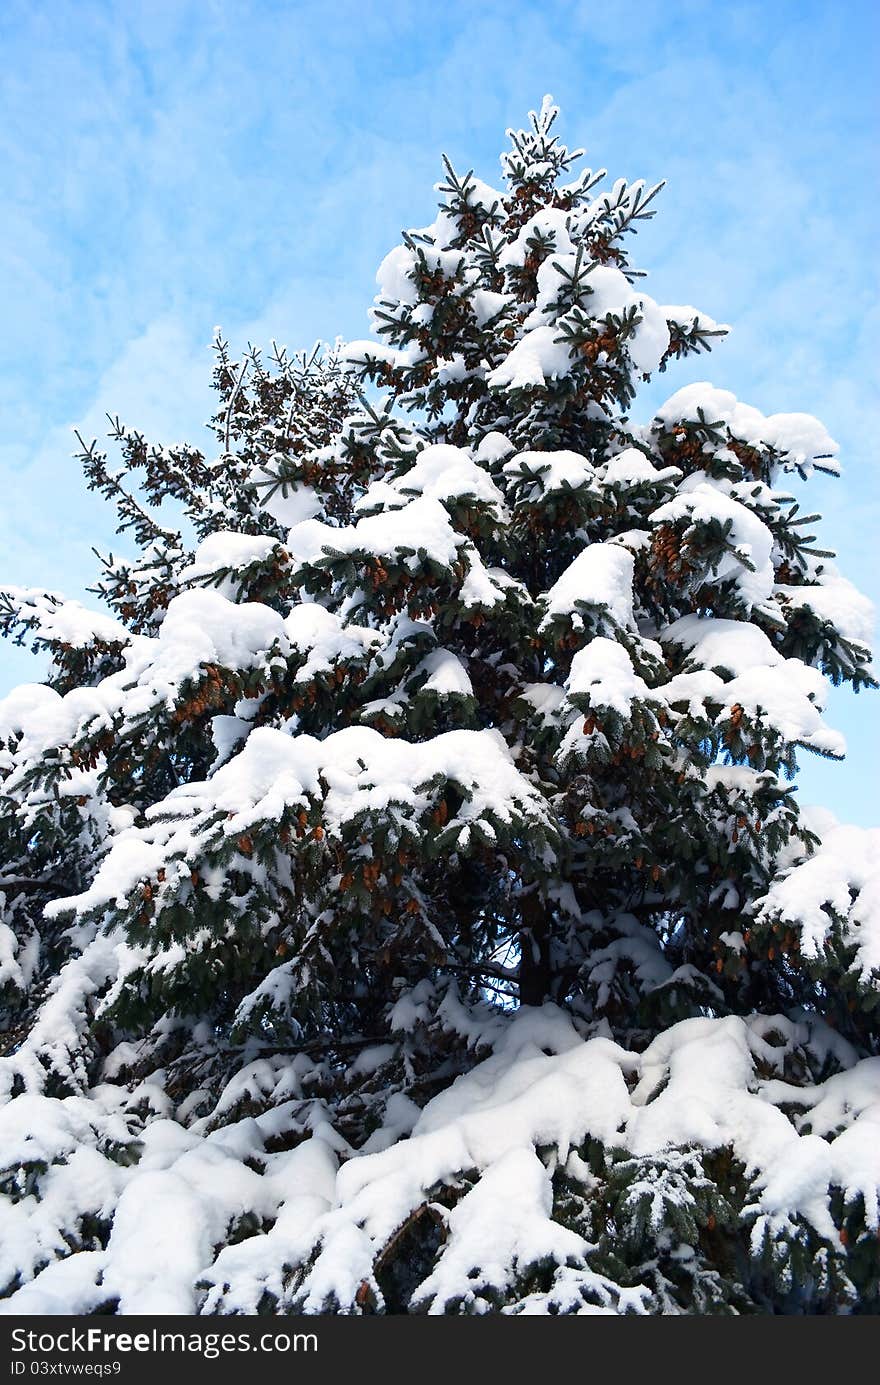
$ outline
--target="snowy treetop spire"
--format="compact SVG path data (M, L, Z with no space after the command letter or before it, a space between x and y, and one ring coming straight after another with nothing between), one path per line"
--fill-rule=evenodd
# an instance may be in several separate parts
M559 114L559 109L549 94L544 96L539 112L529 111L529 128L516 130L511 128L505 131L512 147L501 155L500 160L503 175L513 195L524 198L533 195L529 185L535 185L546 193L584 154L583 148L569 151L552 132Z

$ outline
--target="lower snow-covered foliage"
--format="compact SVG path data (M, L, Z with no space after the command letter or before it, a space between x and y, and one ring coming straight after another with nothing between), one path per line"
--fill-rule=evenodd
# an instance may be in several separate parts
M880 1176L880 1058L857 1060L816 1017L696 1018L673 1025L639 1054L598 1033L586 1037L559 1007L466 1015L451 994L433 1015L461 1062L470 1047L483 1057L420 1108L419 1079L403 1080L419 1014L431 999L424 990L400 1008L414 1030L361 1055L345 1074L349 1092L333 1104L321 1096L322 1067L306 1058L253 1057L228 1082L208 1113L188 1122L165 1089L161 1070L130 1090L102 1081L81 1098L20 1094L0 1111L3 1185L17 1197L2 1210L0 1275L12 1291L3 1311L42 1314L62 1311L139 1313L388 1311L486 1313L762 1311L780 1304L792 1312L876 1309ZM346 1136L348 1113L381 1080L384 1120L356 1149ZM850 1267L856 1258L875 1267L855 1290ZM831 1061L842 1070L814 1082Z

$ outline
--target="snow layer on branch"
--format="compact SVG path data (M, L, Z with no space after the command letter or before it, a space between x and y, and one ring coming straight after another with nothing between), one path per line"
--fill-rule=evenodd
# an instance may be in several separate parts
M626 347L634 368L640 373L649 374L657 369L669 344L669 331L665 313L649 295L636 291L620 270L612 266L596 265L584 278L586 293L582 301L584 310L593 320L602 321L609 315L618 318L635 308L639 319L633 331L626 338ZM553 320L556 303L578 268L576 252L566 255L550 255L542 263L537 274L538 294L535 309L526 320L526 327L536 329Z
M421 240L417 251L405 243L394 247L383 259L376 274L376 280L379 290L376 299L377 304L398 302L415 305L419 302L414 276L419 272L421 254L429 273L440 271L447 277L453 278L464 261L464 253L461 249L449 248L445 238L450 228L448 218L443 212L438 220L414 233Z
M16 1098L4 1110L3 1117L45 1129L53 1121L62 1140L67 1128L74 1132L79 1146L66 1164L54 1165L43 1183L40 1202L31 1196L16 1204L0 1203L3 1232L0 1277L18 1268L26 1281L47 1258L67 1253L62 1232L75 1233L78 1218L87 1214L113 1220L106 1251L82 1252L52 1264L0 1307L0 1311L34 1314L93 1311L102 1303L117 1298L120 1314L192 1314L198 1310L200 1272L214 1261L214 1249L245 1216L273 1221L273 1242L261 1236L248 1241L251 1262L276 1246L298 1221L308 1227L326 1207L336 1167L334 1148L318 1134L293 1150L267 1155L266 1142L292 1125L289 1106L203 1137L166 1118L152 1121L138 1138L142 1147L137 1167L125 1168L103 1153L102 1144L116 1136L128 1139L124 1122L109 1103L123 1094L104 1087L83 1099ZM249 1254L240 1246L227 1248L224 1258L242 1270ZM254 1312L263 1287L257 1275L256 1297L245 1310ZM261 1159L262 1174L243 1162L249 1157ZM93 1132L85 1123L84 1107L92 1106Z
M755 913L759 922L779 921L799 929L802 953L808 958L819 958L834 938L855 951L851 967L863 984L880 986L880 830L838 824L830 814L804 810L807 823L822 839L813 855L789 868L772 885Z
M328 555L371 554L381 558L390 558L397 552L407 554L407 565L414 569L418 564L417 551L424 550L429 558L441 566L448 566L455 562L459 550L467 541L453 529L447 510L439 500L431 496L420 496L399 509L364 517L352 526L334 528L318 520L310 520L293 527L288 538L288 546L296 560L306 564L314 564L327 559Z
M341 354L340 360L343 367L357 368L369 361L378 361L396 368L403 368L416 364L424 358L424 350L414 343L405 348L396 349L384 341L377 342L369 339L362 339L348 343Z
M606 486L626 488L645 484L654 485L661 482L672 480L682 475L678 467L657 468L638 448L628 448L615 456L606 464L602 478Z
M450 1213L448 1220L449 1245L434 1271L421 1283L414 1302L429 1302L431 1314L442 1314L449 1303L461 1298L463 1288L474 1265L480 1268L480 1288L504 1292L512 1288L517 1274L546 1259L563 1267L571 1258L583 1258L588 1245L581 1236L551 1219L552 1191L547 1170L532 1148L512 1149L495 1162Z
M84 648L97 641L104 643L126 645L130 637L126 627L109 614L89 610L78 601L67 599L59 593L49 592L39 588L25 588L14 586L2 586L0 590L0 600L8 599L21 613L23 619L36 619L36 632L43 638L78 649Z
M531 482L531 490L526 492L533 501L550 492L566 489L577 489L585 486L592 487L595 483L596 472L591 463L583 455L567 450L548 452L527 451L519 453L504 464L502 470L509 482Z
M282 617L261 603L233 603L215 590L199 588L179 594L170 602L157 637L132 636L125 650L125 668L101 681L97 686L77 688L63 696L44 686L24 685L0 703L0 737L21 733L22 741L17 752L20 762L54 747L70 744L86 729L111 728L120 712L130 719L151 711L159 702L173 708L182 685L207 665L219 665L239 670L258 667L274 650L282 656L290 651Z
M277 477L262 467L253 469L250 479L260 492L260 504L267 514L280 525L289 527L320 514L323 508L321 499L313 487L300 483L289 482L282 485L277 485Z
M700 481L686 489L682 487L675 496L653 512L652 521L656 525L684 520L691 525L707 525L714 520L723 526L730 525L728 542L732 550L722 553L714 570L715 580L733 579L742 599L747 606L758 606L767 600L773 590L774 574L772 559L774 540L770 529L753 511L709 482Z
M496 463L511 455L515 450L514 445L500 432L493 430L486 434L481 440L474 453L475 459L479 462L489 464Z
M212 807L235 813L227 828L231 835L259 818L276 818L287 803L299 803L305 795L323 799L324 820L329 828L337 829L366 809L383 811L391 803L427 808L431 799L426 787L438 777L467 787L471 795L458 812L463 823L473 821L489 810L508 821L512 803L529 804L538 815L544 817L543 799L516 770L503 737L495 730L455 730L414 745L402 739L390 740L368 727L350 727L331 734L321 742L310 736L291 737L266 727L254 731L242 753L205 783L181 786L151 812L182 811L206 798ZM326 794L322 794L320 779L327 784Z
M369 511L381 504L385 510L400 508L412 498L422 496L441 501L464 497L472 497L497 509L500 516L505 513L504 498L484 467L475 462L465 449L446 444L435 444L420 450L413 466L402 475L392 480L374 483L357 503L357 509L364 512Z
M546 726L555 725L557 713L564 699L565 694L563 689L552 683L524 683L518 695L532 707L542 723Z
M685 672L675 676L659 691L670 706L687 704L690 715L697 718L707 715L706 706L718 705L722 710L714 720L723 720L737 704L752 719L774 730L786 743L800 745L840 759L846 752L846 741L841 733L827 726L820 715L827 692L827 683L819 671L804 665L799 659L786 659L771 666L750 667L728 682L712 671Z
M775 590L789 610L805 609L811 611L819 620L830 622L843 638L870 651L874 639L875 612L872 602L846 579L839 575L832 565L828 564L819 582L803 585L776 584Z
M517 579L511 576L502 568L485 566L477 550L473 548L468 551L468 570L457 597L464 608L470 610L475 608L490 609L503 604L509 596L513 596L521 605L529 605L530 598L527 588Z
M335 1181L338 1159L330 1143L320 1135L313 1135L286 1156L277 1180L285 1195L276 1220L267 1235L248 1239L237 1245L228 1245L220 1252L207 1277L212 1286L204 1310L210 1311L222 1288L229 1286L225 1295L225 1309L245 1313L256 1313L265 1290L277 1297L282 1297L286 1264L298 1263L316 1220L330 1210L335 1196Z
M704 312L690 305L677 305L663 304L661 309L667 321L687 329L696 326L699 331L708 333L719 332L726 332L730 330L728 324L720 324Z
M87 1005L91 997L100 992L115 975L119 964L119 949L125 945L117 932L96 937L66 963L51 984L38 1016L24 1040L14 1052L0 1058L0 1098L7 1099L17 1086L28 1092L41 1092L45 1083L47 1069L75 1088L84 1087L87 1078L86 1063L83 1054L83 1036L88 1022Z
M180 573L180 583L195 582L213 576L224 569L237 570L265 559L276 545L276 541L270 537L252 535L223 530L211 534L198 545L192 563ZM233 595L233 590L221 588L224 594Z
M334 833L364 812L382 813L392 808L420 814L430 807L438 781L454 781L467 795L449 827L459 827L458 844L464 849L474 822L491 831L486 820L509 822L517 812L528 812L533 821L549 822L543 798L517 771L503 737L495 730L454 730L419 744L388 738L368 727L347 727L320 741L310 736L293 736L263 726L252 731L241 752L219 768L211 779L180 786L148 811L149 825L120 832L87 890L77 896L51 903L46 915L53 917L74 911L81 916L114 903L121 908L136 885L164 868L172 879L171 859L181 858L174 868L182 875L198 860L201 847L199 827L207 828L223 813L222 831L232 839L261 822L278 822L286 809L315 801L321 803L325 828Z
M572 357L569 345L559 338L559 328L551 326L538 326L529 331L518 341L500 364L487 374L487 383L494 388L518 389L542 386L546 380L564 377L571 370Z
M39 752L45 744L51 744L55 734L62 698L56 691L43 684L21 684L6 697L0 700L0 768L10 769L15 761L4 743L21 737L17 751L22 757Z
M95 691L104 698L113 700L129 719L149 711L159 702L174 707L181 687L187 680L198 678L202 669L212 664L240 671L262 666L273 653L283 658L291 651L281 616L263 603L234 603L212 588L198 588L179 594L170 602L156 639L133 640L125 670L104 680Z
M457 695L462 696L473 696L473 690L471 681L464 666L459 658L449 650L441 648L432 651L420 664L417 672L424 672L428 675L422 687L422 691L432 691L441 696Z
M171 601L158 635L159 655L149 663L146 675L151 687L165 681L170 691L178 685L187 669L195 673L199 666L214 663L236 669L246 669L256 666L275 643L282 649L287 645L281 616L262 603L232 603L213 590L205 589L181 593Z
M566 687L569 694L588 694L592 707L610 707L624 719L628 719L633 701L656 698L642 678L636 674L629 655L622 645L606 637L596 637L574 655Z
M538 233L545 238L552 235L554 239L554 257L574 254L575 246L569 234L570 212L555 207L542 207L530 216L520 229L515 239L504 247L499 256L499 266L503 268L515 267L522 268L531 251L529 243Z
M392 248L381 261L375 276L379 290L378 299L382 301L408 303L414 305L418 302L418 295L415 283L411 277L414 265L413 251L406 245L401 244Z
M838 757L845 755L846 745L842 735L825 724L820 714L827 695L827 683L820 673L797 659L787 659L773 646L767 635L752 623L690 614L662 630L660 639L665 646L679 646L688 652L682 671L653 693L655 699L663 699L670 708L685 704L691 717L722 721L737 704L751 718L776 731L785 741ZM714 707L721 708L717 715L707 710Z
M701 412L706 424L727 427L732 436L752 446L773 448L787 465L808 469L816 459L822 459L822 469L836 472L839 468L833 459L839 451L839 447L816 417L802 413L794 413L765 416L755 407L739 402L732 392L718 388L708 382L699 382L684 387L671 396L656 412L656 421L668 429L681 421L696 421Z
M699 616L695 614L689 614L665 628L661 634L663 644L678 644L688 651L686 669L700 668L711 670L724 670L733 677L748 673L752 668L772 668L784 662L783 656L776 650L765 633L750 622Z
M633 605L633 581L634 563L632 555L618 543L593 543L582 550L543 598L547 611L540 628L546 628L554 617L576 615L580 604L604 611L620 628L634 628Z
M305 658L297 672L295 682L310 683L317 674L327 671L340 660L362 658L365 652L382 640L380 634L367 628L351 624L346 625L337 614L316 603L301 602L294 606L284 621L284 630L292 648Z
M122 691L112 679L106 679L96 688L77 688L63 696L43 685L22 685L0 703L0 738L5 741L9 735L21 737L14 755L0 748L0 766L12 768L15 763L25 764L49 748L69 743L74 740L80 727L88 723L100 724L109 727L122 699Z

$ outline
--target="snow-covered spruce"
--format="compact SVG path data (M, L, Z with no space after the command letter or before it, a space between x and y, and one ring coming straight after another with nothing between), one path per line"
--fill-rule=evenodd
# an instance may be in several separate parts
M97 589L109 609L92 613L61 594L19 585L0 590L0 626L50 657L49 677L0 701L0 1286L8 1312L680 1313L877 1311L880 1165L880 840L797 805L790 780L800 749L840 757L844 740L821 716L827 680L871 687L871 609L816 544L787 484L836 467L836 445L809 415L765 415L706 382L686 386L640 426L630 422L641 381L724 334L703 311L653 300L628 262L627 237L653 211L657 190L576 171L549 100L509 142L499 191L447 165L436 222L410 234L382 261L371 340L307 357L233 358L217 338L217 455L153 447L117 422L122 466L83 444L87 482L115 504L133 553L104 559Z

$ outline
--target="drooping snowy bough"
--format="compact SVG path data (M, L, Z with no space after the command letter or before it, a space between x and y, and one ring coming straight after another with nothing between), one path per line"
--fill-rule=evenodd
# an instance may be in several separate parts
M50 657L49 677L0 701L0 982L5 1030L0 1061L0 1285L11 1313L471 1312L556 1313L877 1312L880 1160L880 836L798 808L791 782L799 749L839 758L845 743L821 716L827 680L871 687L871 609L816 545L788 485L836 468L836 445L809 415L764 415L708 383L683 387L644 425L629 421L638 385L675 359L706 350L725 330L695 308L657 304L628 265L625 237L652 213L656 190L583 172L552 131L557 111L548 100L502 158L502 191L447 168L436 222L405 237L380 266L373 339L312 357L233 360L217 340L217 458L187 448L155 449L117 423L123 465L84 445L86 479L116 505L136 555L103 559L100 614L56 593L12 585L0 591L1 627Z

